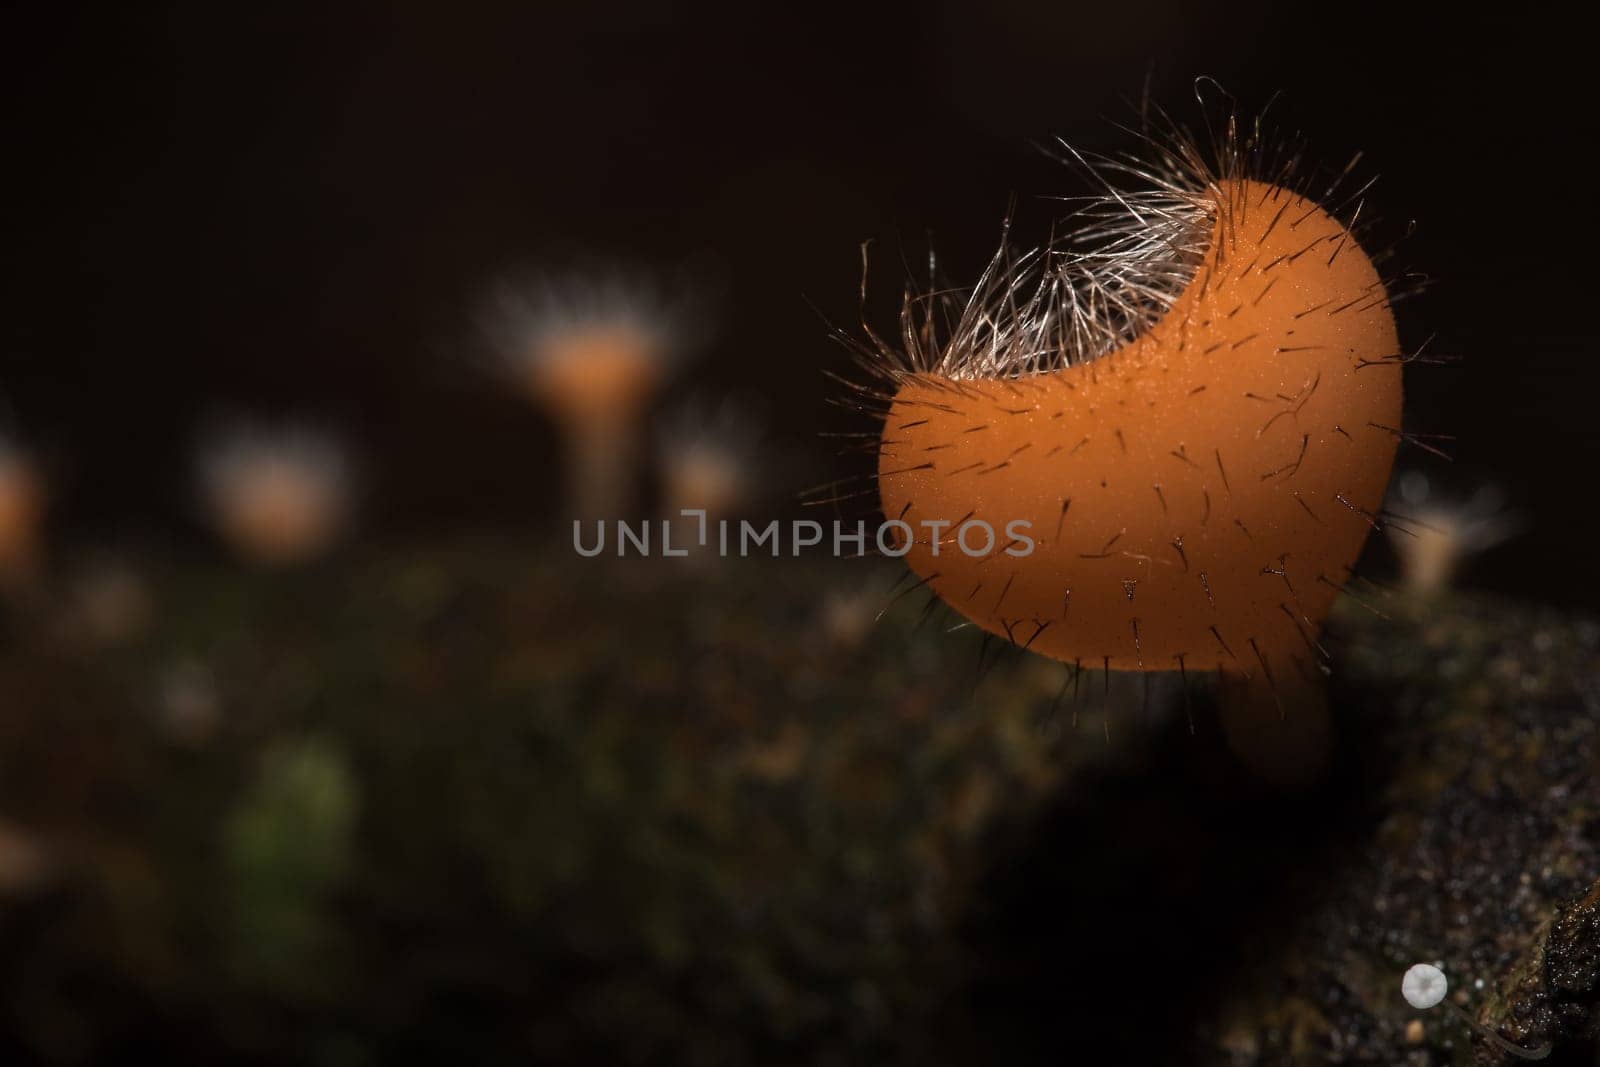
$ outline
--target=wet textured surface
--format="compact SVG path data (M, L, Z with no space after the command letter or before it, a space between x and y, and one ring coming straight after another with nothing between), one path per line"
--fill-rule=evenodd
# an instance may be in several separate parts
M123 624L74 593L71 576L5 611L0 633L0 1049L25 1061L170 1057L362 1064L416 1054L476 1062L831 1062L1446 1063L1497 1062L1442 1009L1419 1014L1400 997L1400 975L1418 960L1440 963L1456 1000L1521 1045L1557 1042L1551 1063L1592 1063L1600 931L1594 881L1600 874L1600 626L1549 611L1464 596L1430 608L1363 592L1389 619L1342 602L1330 635L1335 736L1326 778L1290 790L1261 783L1228 750L1208 683L1104 676L989 648L978 686L979 637L921 614L920 592L872 625L895 571L801 561L638 560L579 568L564 554L478 544L361 559L279 577L185 564L144 570L147 618Z

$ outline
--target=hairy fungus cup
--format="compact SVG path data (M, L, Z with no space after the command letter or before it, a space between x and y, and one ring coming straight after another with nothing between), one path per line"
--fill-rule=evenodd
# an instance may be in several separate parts
M1029 253L1003 247L968 297L909 296L894 343L874 335L856 350L882 384L859 392L885 412L877 458L878 494L885 519L911 529L904 561L946 605L992 635L1060 661L1119 670L1218 670L1249 682L1255 704L1278 704L1286 682L1317 677L1320 628L1371 531L1377 528L1401 429L1403 367L1388 283L1361 239L1362 187L1349 196L1334 186L1314 196L1296 175L1299 157L1229 123L1223 137L1205 151L1180 131L1146 140L1155 158L1078 159L1107 192L1082 199L1066 236ZM965 525L1008 532L987 552L954 551Z

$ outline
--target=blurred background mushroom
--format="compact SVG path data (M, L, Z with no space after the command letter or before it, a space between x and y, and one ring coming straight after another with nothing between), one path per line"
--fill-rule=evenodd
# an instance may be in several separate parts
M483 318L484 329L508 379L527 394L554 421L565 440L568 504L575 518L608 519L623 517L637 505L642 430L649 410L687 346L692 316L687 302L656 279L613 271L601 276L547 275L520 282L502 281L495 290Z
M673 526L673 546L694 546L700 533L700 518L681 514L685 511L703 511L708 544L716 544L716 528L720 520L736 518L759 494L762 472L762 429L750 402L728 397L715 405L702 398L687 402L664 418L658 437L662 509Z
M168 737L185 744L200 744L211 738L219 722L221 697L214 674L204 660L191 656L186 656L168 665L160 675L156 702L159 722Z
M49 848L40 837L0 815L0 899L33 893L46 884L55 872L56 864Z
M237 423L215 432L202 442L199 460L201 488L209 520L233 551L243 559L265 565L291 565L326 554L346 528L352 505L352 469L346 448L330 434L299 424L274 425Z
M15 586L33 578L39 563L41 528L45 507L45 492L43 480L34 461L14 443L0 435L0 585Z
M78 563L64 583L60 601L59 625L64 636L92 647L117 645L133 640L147 631L155 613L155 604L149 584L138 568L125 558L101 553L95 558Z
M1450 590L1464 562L1518 535L1523 525L1519 516L1508 508L1504 493L1495 485L1483 485L1464 498L1442 490L1424 473L1414 470L1404 472L1395 480L1390 510L1397 515L1384 527L1399 562L1400 579L1407 590L1421 597L1433 597Z

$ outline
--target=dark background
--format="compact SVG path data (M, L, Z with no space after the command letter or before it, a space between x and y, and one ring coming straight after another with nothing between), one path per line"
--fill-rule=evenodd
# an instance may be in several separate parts
M1504 483L1530 529L1479 562L1473 581L1539 599L1600 604L1592 508L1596 386L1591 264L1594 246L1586 38L1535 18L1488 22L1456 6L1446 19L1322 6L1003 3L715 8L656 4L275 4L7 5L4 18L6 267L0 384L16 434L45 453L58 484L53 521L70 535L194 538L187 479L197 423L213 410L311 414L345 427L368 454L368 528L401 536L460 525L537 520L557 497L553 434L526 406L474 369L471 309L497 271L595 256L690 270L716 283L715 334L682 388L760 394L775 434L827 457L812 435L831 420L824 370L848 366L822 322L854 320L859 241L877 240L884 326L900 284L900 249L914 259L930 232L952 276L970 279L994 244L1011 193L1041 220L1038 197L1083 189L1034 145L1057 134L1094 149L1130 144L1106 119L1125 119L1148 77L1153 100L1192 122L1194 76L1212 75L1250 112L1282 90L1272 112L1337 165L1359 147L1380 181L1369 201L1398 229L1418 220L1404 258L1437 281L1429 295L1402 307L1402 338L1465 358L1462 366L1413 372L1407 413L1412 428L1459 435L1454 481Z

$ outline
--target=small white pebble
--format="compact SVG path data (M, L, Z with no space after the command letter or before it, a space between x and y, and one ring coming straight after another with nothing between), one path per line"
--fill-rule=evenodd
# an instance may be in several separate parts
M1416 1009L1429 1009L1442 1002L1448 990L1448 982L1442 970L1430 964L1418 963L1407 970L1402 981L1402 993L1408 1003Z

